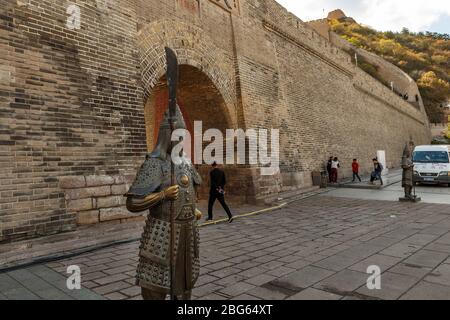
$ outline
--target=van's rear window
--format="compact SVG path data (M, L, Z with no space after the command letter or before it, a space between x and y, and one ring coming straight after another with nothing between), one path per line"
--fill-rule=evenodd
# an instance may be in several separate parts
M443 151L417 151L413 153L413 162L420 163L449 163L449 155L447 152Z

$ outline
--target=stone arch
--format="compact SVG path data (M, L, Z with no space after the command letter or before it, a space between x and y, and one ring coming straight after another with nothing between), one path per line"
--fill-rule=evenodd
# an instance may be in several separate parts
M195 146L194 140L196 139L196 144L200 143L203 151L210 141L203 141L202 137L196 136L194 121L201 121L202 133L206 132L209 129L216 129L220 131L225 139L227 129L231 127L230 118L227 114L224 98L212 81L203 71L190 65L182 64L179 69L178 94L178 103L185 121L186 126L191 135L191 146L190 150L185 150L187 154L194 161L193 154ZM148 151L153 150L157 140L159 126L167 109L169 96L166 77L164 74L152 90L144 108ZM204 163L202 164L196 163L196 167L204 181L208 181L210 166ZM202 184L198 190L200 198L206 198L209 191L207 184ZM224 140L224 148L227 144Z
M231 119L226 109L226 105L223 96L209 77L204 72L197 68L190 65L182 64L179 68L178 95L178 104L182 113L188 130L194 138L194 121L201 121L203 131L213 128L218 130L225 136L226 130L232 126ZM159 126L168 107L168 90L166 76L163 75L151 91L150 95L145 104L144 109L144 113L146 125L148 151L153 150L157 139Z
M198 69L205 73L214 84L221 94L225 102L227 117L229 118L231 127L237 128L238 124L237 119L237 110L236 91L234 65L232 56L228 56L225 51L215 46L213 40L209 38L201 28L177 21L167 20L160 20L149 24L138 32L137 41L141 71L141 77L144 95L144 103L148 100L153 89L164 75L166 71L166 61L164 48L167 46L173 49L177 54L180 65L188 65Z

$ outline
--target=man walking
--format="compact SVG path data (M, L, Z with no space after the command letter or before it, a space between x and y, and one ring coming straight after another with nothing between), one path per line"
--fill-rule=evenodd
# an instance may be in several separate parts
M374 170L371 175L370 183L373 184L376 179L380 180L381 185L383 185L382 175L383 167L381 163L379 162L377 158L374 158L373 160L374 166Z
M213 221L213 207L216 199L218 200L226 212L228 216L228 221L230 224L233 220L233 217L229 208L225 201L225 192L224 187L225 189L226 179L225 174L222 170L217 167L217 163L215 161L212 165L213 169L210 173L210 191L208 207L208 217L207 221Z
M357 160L358 159L353 159L352 166L353 177L353 181L351 182L355 182L355 181L357 177L360 182L362 181L359 175L359 164Z

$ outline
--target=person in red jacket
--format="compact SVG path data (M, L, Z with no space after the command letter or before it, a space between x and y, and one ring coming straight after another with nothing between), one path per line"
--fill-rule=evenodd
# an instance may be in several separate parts
M355 181L357 177L361 183L361 179L359 175L359 164L357 160L358 159L353 159L352 166L353 177L353 181L351 182L355 182Z

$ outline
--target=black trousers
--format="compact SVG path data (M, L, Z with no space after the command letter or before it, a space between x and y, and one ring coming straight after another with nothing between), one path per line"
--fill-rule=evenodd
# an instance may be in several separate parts
M371 177L370 181L373 182L377 179L380 180L381 185L383 185L383 181L382 178L381 173L373 172L371 176Z
M231 211L225 201L225 198L223 194L216 192L210 192L208 206L208 219L212 220L213 218L213 207L216 200L217 199L220 203L226 212L230 220L232 217Z
M353 172L353 183L356 179L357 177L361 183L361 177L360 179L359 173Z

